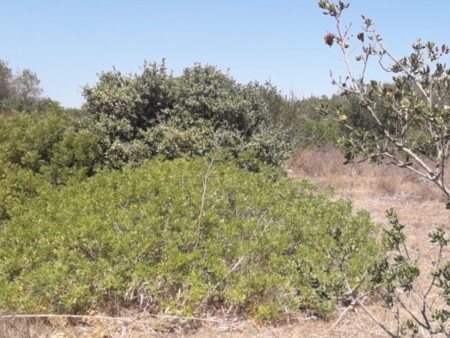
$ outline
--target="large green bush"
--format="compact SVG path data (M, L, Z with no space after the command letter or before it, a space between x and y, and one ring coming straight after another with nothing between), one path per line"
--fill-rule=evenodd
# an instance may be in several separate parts
M259 85L254 83L243 85L239 84L228 74L224 74L212 66L203 66L196 64L190 68L186 68L181 76L177 77L167 73L164 63L160 65L145 63L141 75L124 74L115 70L101 73L97 84L92 87L86 86L83 92L87 102L85 107L91 118L86 121L86 126L100 135L101 146L105 155L104 163L113 168L118 168L129 162L139 162L146 158L163 155L167 158L190 157L202 156L219 148L230 148L235 155L250 151L257 158L270 165L279 165L287 156L291 149L284 132L271 119Z
M319 193L307 182L297 183L262 166L259 173L253 173L219 161L210 167L203 159L164 161L154 159L137 168L125 167L123 171L102 172L79 183L55 189L48 183L39 186L39 198L29 199L26 205L18 203L11 208L11 220L2 227L0 241L0 305L3 310L25 312L53 311L75 313L113 301L119 304L139 303L155 312L164 311L189 315L208 309L231 307L265 320L277 319L281 314L301 308L309 308L322 315L328 315L344 289L340 276L343 270L350 279L366 270L379 252L376 240L377 228L364 211L352 216L351 203L342 201L331 202L327 193ZM353 253L344 265L340 264L349 252Z

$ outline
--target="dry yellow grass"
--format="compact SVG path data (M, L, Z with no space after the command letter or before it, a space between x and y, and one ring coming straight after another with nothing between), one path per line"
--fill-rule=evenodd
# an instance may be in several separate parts
M408 247L424 271L432 271L431 261L436 258L436 252L429 243L428 234L435 224L441 225L445 231L449 231L448 219L450 212L444 208L446 200L437 188L431 184L420 181L417 176L402 169L390 166L376 166L366 163L343 165L343 158L337 149L331 147L319 152L312 149L303 150L290 160L291 175L296 179L308 178L320 187L333 186L336 191L336 198L352 199L355 210L366 209L371 213L374 221L386 225L385 211L392 207L396 208L401 221L406 226L405 231L408 236ZM171 319L151 317L137 310L123 310L120 316L132 318L132 320L87 319L37 318L0 320L0 337L54 337L88 337L95 338L118 337L149 337L153 336L174 337L223 338L264 337L381 337L387 336L365 313L359 306L344 313L344 309L338 309L336 315L328 321L321 320L307 313L299 313L289 319L289 322L278 326L265 326L250 320L226 320L220 317L187 325ZM367 306L379 320L389 327L395 327L395 320L377 302L368 300ZM444 258L450 258L450 254L446 251ZM428 277L425 275L422 281L426 283ZM336 323L342 313L342 318Z

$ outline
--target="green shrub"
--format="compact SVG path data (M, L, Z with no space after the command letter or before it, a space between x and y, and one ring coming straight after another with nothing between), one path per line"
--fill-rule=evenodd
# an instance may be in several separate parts
M262 95L268 106L270 119L282 126L282 130L287 136L290 143L296 147L320 147L332 144L336 144L338 140L342 135L343 129L331 121L324 120L318 112L316 107L321 103L326 103L333 107L339 104L348 105L347 99L335 94L330 98L325 96L319 97L312 96L308 98L298 98L292 92L290 96L283 95L271 82L266 82L261 88Z
M32 113L28 114L13 113L7 117L0 117L0 220L9 218L8 211L15 203L23 203L27 197L37 196L39 186L50 183L57 185L74 179L78 181L93 174L98 166L101 157L96 135L86 130L77 130L61 109L43 114Z
M332 202L326 192L319 194L309 182L296 183L261 165L259 174L219 161L211 167L203 159L164 161L154 159L137 168L125 167L123 171L102 172L79 183L55 189L48 185L41 186L38 198L30 199L26 205L17 203L10 211L12 220L3 226L0 241L0 303L3 310L26 312L51 311L77 313L113 300L121 305L137 303L154 311L191 315L208 308L233 307L263 320L275 320L284 313L303 307L327 317L345 289L339 276L343 270L349 278L361 275L380 252L376 240L378 229L365 211L352 216L351 203L342 201ZM353 253L344 265L340 264L349 251Z
M95 165L99 162L100 154L96 135L84 129L78 129L65 113L62 108L55 111L50 111L45 114L28 114L12 113L9 117L0 118L0 163L14 163L25 169L29 169L36 173L44 171L43 167L51 167L55 170L62 170L68 168L78 169L83 168L89 171L94 170Z

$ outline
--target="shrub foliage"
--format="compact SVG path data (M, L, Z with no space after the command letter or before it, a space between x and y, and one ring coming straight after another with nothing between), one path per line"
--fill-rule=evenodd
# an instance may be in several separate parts
M224 74L212 66L203 66L196 64L190 68L186 68L181 76L177 77L167 73L164 61L161 65L145 63L141 74L123 74L116 70L99 74L99 82L93 87L85 86L86 109L91 118L86 124L101 137L101 143L104 154L104 163L113 168L117 168L129 162L139 162L143 159L163 155L167 158L204 156L219 147L230 148L235 155L244 152L251 152L259 159L270 165L279 165L286 157L291 149L282 129L272 122L259 85L254 83L243 85L239 84L228 74Z
M96 86L83 88L87 102L83 110L67 110L50 101L37 113L31 109L3 114L0 118L0 297L0 312L38 312L80 313L112 302L119 306L139 305L152 311L186 315L200 315L224 308L270 321L305 307L327 317L336 302L341 302L348 283L342 276L357 277L367 270L379 254L376 238L378 230L364 211L353 216L350 202L331 202L329 192L319 192L307 182L295 183L276 170L295 145L322 145L336 138L340 128L320 120L312 112L316 102L328 99L286 100L270 83L241 85L214 67L196 64L177 77L167 73L165 65L145 63L141 75L125 75L115 70L100 74ZM9 93L3 85L2 100Z
M348 277L357 276L369 266L379 251L375 238L378 230L364 211L352 216L351 204L343 201L331 202L328 193L318 193L308 182L296 183L262 165L260 173L253 173L219 161L211 166L202 159L165 161L154 159L137 168L125 167L123 171L102 172L84 181L56 189L48 183L40 185L38 198L29 199L26 205L17 203L10 211L11 220L2 226L0 241L0 303L4 309L26 312L49 311L76 313L113 301L123 305L137 303L155 312L162 310L185 315L199 314L203 311L232 306L237 311L244 311L264 320L274 320L284 313L305 307L327 316L345 288L339 275L344 271ZM350 251L353 255L343 264L339 263Z
M0 221L9 218L9 209L16 203L22 203L29 197L37 196L39 186L46 182L55 185L60 185L74 179L78 181L88 176L93 175L98 165L100 157L100 149L97 143L97 136L87 130L78 130L61 108L56 107L54 111L49 110L43 115L36 113L25 114L19 113L13 113L6 117L0 117Z

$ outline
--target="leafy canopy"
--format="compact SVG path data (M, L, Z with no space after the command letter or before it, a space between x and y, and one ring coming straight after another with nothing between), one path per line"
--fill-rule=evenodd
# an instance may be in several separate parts
M25 69L14 74L6 61L0 59L0 113L4 112L17 111L29 113L37 111L44 112L49 105L53 104L52 100L43 96L44 91L40 86L40 81L36 74L29 69Z
M345 289L339 276L341 270L353 277L366 270L379 252L377 241L378 229L371 221L368 213L361 212L353 216L350 203L343 201L331 202L327 193L317 193L308 182L296 183L265 167L257 174L220 161L209 166L203 159L164 161L152 159L138 168L127 166L121 171L103 171L85 181L55 189L49 184L40 186L40 195L12 208L10 222L3 225L0 240L0 306L6 309L27 312L37 311L82 312L111 301L124 305L136 303L155 313L162 311L178 314L193 315L225 307L248 313L263 320L272 320L305 306L323 316L328 316ZM344 266L338 263L350 254Z
M190 68L186 68L181 76L176 77L168 73L163 60L162 65L144 63L141 74L123 74L116 70L99 74L99 82L93 87L85 86L83 93L87 101L86 108L91 118L85 125L100 135L100 143L105 155L104 162L113 167L120 167L126 163L139 162L143 159L161 155L171 159L181 157L193 157L202 156L220 148L229 148L235 156L249 151L257 158L270 165L279 165L289 154L291 147L282 129L272 122L262 94L262 88L258 83L239 84L228 74L224 74L212 66L203 66L196 64Z
M450 190L446 182L445 171L450 153L450 108L449 101L450 79L450 70L441 60L450 52L446 44L439 46L432 42L423 43L419 37L412 45L411 55L399 58L394 57L385 46L372 21L362 16L364 26L355 36L350 33L350 25L343 29L341 15L349 5L339 1L338 5L327 0L320 0L319 7L336 20L336 33L326 33L325 41L331 48L334 44L341 50L348 74L338 80L331 73L332 83L336 85L342 95L354 98L370 114L371 122L354 127L341 108L331 109L325 104L319 108L322 113L343 124L349 131L349 135L341 139L340 143L344 150L347 161L352 161L359 156L377 163L389 163L411 170L426 179L434 183L450 198ZM387 84L374 80L366 80L365 75L368 64L373 60L379 63L382 70L392 74L392 83ZM354 72L354 62L363 64L360 75Z

